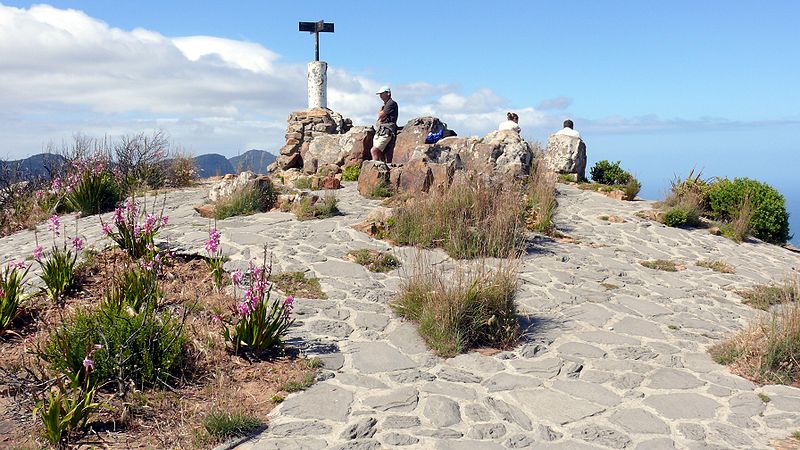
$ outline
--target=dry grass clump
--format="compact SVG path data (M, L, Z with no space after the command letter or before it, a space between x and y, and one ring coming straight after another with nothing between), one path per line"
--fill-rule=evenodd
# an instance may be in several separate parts
M799 298L795 283L789 282L777 283L758 285L748 289L742 289L734 291L743 298L743 303L762 310L768 310L771 306L780 304L785 301L796 302Z
M796 279L792 284L782 304L768 315L762 316L746 329L724 342L713 347L709 350L712 356L718 363L729 365L732 371L758 383L767 384L773 383L784 384L792 384L800 381L800 304L795 301L800 294L800 288Z
M340 214L337 204L337 199L334 193L328 192L321 198L314 196L306 196L296 204L294 211L296 218L301 221L316 219L322 219L332 217Z
M725 273L731 274L735 272L734 268L726 263L722 261L712 260L701 260L696 263L696 266L701 267L708 268L716 272Z
M166 171L166 185L173 187L186 187L193 186L198 176L198 170L193 156L189 153L177 152L168 164Z
M507 260L495 269L490 269L483 263L474 264L467 268L458 267L452 273L425 263L419 263L410 277L404 281L399 298L390 305L398 315L415 322L418 326L418 331L429 347L441 356L450 357L473 348L486 346L506 349L517 340L519 333L519 321L514 300L518 285L517 268L513 260Z
M274 283L279 290L285 294L303 298L327 299L327 295L322 290L318 278L307 278L305 272L282 272L271 277L270 281Z
M393 255L389 253L371 249L361 249L357 250L354 250L348 253L348 257L358 264L362 265L371 271L380 273L390 271L400 266L399 260Z
M555 227L553 218L557 204L555 196L555 186L557 178L556 174L548 170L541 160L535 160L528 181L527 188L525 193L528 216L526 224L530 230L546 233L551 233Z
M720 227L722 234L738 243L743 242L746 237L751 234L751 223L754 213L749 195L745 194L740 206L731 221Z
M501 185L491 185L479 178L471 179L465 177L458 179L447 189L442 192L435 191L409 200L397 208L387 232L387 237L400 245L415 245L426 248L441 247L453 258L468 259L479 257L506 257L520 252L525 238L525 203L517 186Z
M641 261L641 265L648 268L652 269L665 271L672 272L678 272L678 266L674 262L669 260L658 259L656 260L649 260Z

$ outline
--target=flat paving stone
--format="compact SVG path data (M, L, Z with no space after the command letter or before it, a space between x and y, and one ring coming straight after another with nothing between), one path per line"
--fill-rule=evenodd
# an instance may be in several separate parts
M293 417L309 419L323 419L342 422L347 419L354 398L352 391L324 383L313 386L299 395L290 396L281 404L280 413Z
M611 415L609 422L620 426L627 431L632 433L647 434L669 434L670 428L665 422L646 410L638 408L631 409L620 409Z
M436 427L448 427L457 424L461 422L460 408L456 402L448 398L440 396L430 396L425 401L423 412L424 416Z
M367 374L373 374L383 372L388 372L417 367L416 363L395 348L383 342L359 342L352 344L347 353L351 354L353 367L362 373Z
M653 408L662 416L671 419L710 419L714 417L720 404L713 400L705 396L693 393L674 393L670 394L648 396L644 401L645 404Z
M605 407L586 401L576 401L568 395L544 389L519 390L514 393L514 398L519 407L534 417L561 425L567 424L604 411Z

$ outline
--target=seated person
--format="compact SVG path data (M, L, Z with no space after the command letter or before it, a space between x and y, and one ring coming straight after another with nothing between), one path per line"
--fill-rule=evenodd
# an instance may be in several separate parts
M507 120L503 122L499 125L499 130L512 130L520 133L521 130L518 124L519 118L517 114L512 112L507 112Z
M573 129L574 125L572 120L568 119L563 122L563 128L555 133L557 135L564 135L576 137L581 139L580 133Z

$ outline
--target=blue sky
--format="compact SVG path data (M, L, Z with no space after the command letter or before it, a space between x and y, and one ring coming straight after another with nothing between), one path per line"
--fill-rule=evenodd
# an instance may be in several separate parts
M616 2L416 2L382 4L374 2L152 1L55 1L39 7L33 2L0 1L0 154L12 159L41 151L48 142L68 141L73 133L114 136L162 127L176 143L197 154L211 152L233 155L254 147L276 152L280 146L288 112L305 108L305 63L313 57L313 37L297 31L297 21L325 19L336 23L336 34L321 36L321 55L329 64L329 106L360 123L370 122L378 103L373 93L376 86L389 83L400 106L400 122L425 114L436 115L461 134L483 134L494 128L508 110L519 112L525 137L543 142L565 117L573 118L588 144L590 164L601 159L618 160L641 179L648 198L660 198L670 179L697 165L708 176L749 176L772 183L786 194L794 224L800 216L800 184L797 180L800 122L800 60L798 56L796 19L800 14L800 1L732 2L728 1Z

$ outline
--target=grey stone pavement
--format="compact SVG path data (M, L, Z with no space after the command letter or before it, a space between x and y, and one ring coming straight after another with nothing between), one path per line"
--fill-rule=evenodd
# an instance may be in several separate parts
M291 329L289 343L324 361L320 382L305 392L292 394L272 412L267 431L237 446L241 449L367 449L390 448L437 449L623 449L746 449L769 448L769 442L800 430L800 390L782 386L757 386L711 361L705 350L743 327L757 314L731 290L798 274L800 256L775 246L756 243L737 244L702 230L677 230L633 216L636 211L650 208L650 201L622 202L559 184L558 229L581 242L568 244L537 236L520 269L521 286L517 299L527 332L517 348L490 356L470 353L446 360L429 353L412 325L393 315L388 305L404 276L403 269L377 275L346 259L347 251L360 248L392 249L408 268L418 256L416 250L391 247L351 228L380 203L360 197L352 182L337 193L343 216L317 221L297 222L290 213L273 212L219 221L224 251L231 259L226 268L244 267L249 257L260 256L265 243L273 256L275 271L302 270L318 278L329 299L296 299L297 325ZM204 189L169 193L167 207L170 223L161 236L183 251L200 253L210 224L191 209L203 200ZM2 260L31 255L33 232L25 231L0 240ZM644 268L639 261L658 258L675 260L687 268L673 274ZM721 274L694 265L700 259L722 260L736 268L736 274ZM80 233L94 243L101 236L97 217L80 219ZM602 215L621 215L626 223L611 223L598 218ZM435 250L426 256L442 262L448 258ZM40 241L49 236L40 225ZM768 395L767 404L757 394Z

